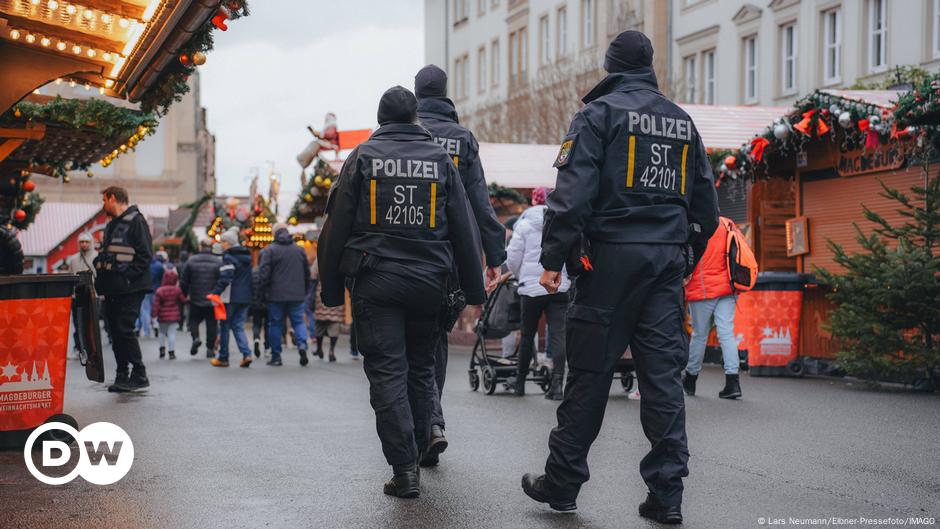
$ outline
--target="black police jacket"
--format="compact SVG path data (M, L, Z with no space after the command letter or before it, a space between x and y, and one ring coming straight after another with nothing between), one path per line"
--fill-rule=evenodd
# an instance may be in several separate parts
M613 243L641 243L692 244L696 260L703 253L709 237L718 225L717 197L705 148L690 116L658 91L656 77L650 67L609 75L582 99L585 105L574 117L554 164L558 171L555 190L548 196L540 262L548 270L560 271L574 244L585 234L590 241Z
M458 116L453 103L447 98L423 98L418 100L418 116L421 123L452 158L461 178L479 230L487 265L496 268L506 261L505 238L505 229L496 216L490 201L482 165L478 155L479 147L478 142L470 131L458 123Z
M424 128L416 124L391 123L380 127L351 153L331 191L326 208L327 217L318 240L318 262L322 301L327 306L343 305L344 299L344 277L353 277L364 269L386 270L401 274L405 277L418 274L444 276L455 267L469 304L481 304L485 299L478 237L463 186L452 161Z
M150 264L153 259L152 240L150 229L143 215L139 211L136 205L131 205L120 215L110 221L105 228L100 251L94 262L96 270L96 288L101 294L111 296L137 292L153 292L150 270Z

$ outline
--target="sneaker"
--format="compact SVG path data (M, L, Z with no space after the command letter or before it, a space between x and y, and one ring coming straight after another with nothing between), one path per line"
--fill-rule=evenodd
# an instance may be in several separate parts
M217 367L229 367L229 363L228 360L221 360L218 358L213 358L209 361L211 365Z
M175 352L176 351L170 350L168 353L169 360L174 360L176 359Z
M197 339L192 344L190 352L191 356L195 356L198 352L199 347L203 344L201 341Z
M299 350L300 360L300 364L302 367L308 365L309 361L306 350L302 348L300 349Z
M266 363L266 365L271 366L282 366L282 361L280 357L278 356L276 357L272 356L270 360Z
M246 368L250 367L251 364L253 360L251 356L245 356L241 361L239 365L239 367Z

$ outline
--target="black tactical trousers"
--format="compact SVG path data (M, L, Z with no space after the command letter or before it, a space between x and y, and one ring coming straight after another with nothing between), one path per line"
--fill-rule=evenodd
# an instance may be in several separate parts
M444 384L446 379L446 374L448 359L448 341L449 333L444 331L440 331L435 351L435 368L432 415L431 424L436 425L444 429L445 423L441 402Z
M199 340L199 326L201 322L205 321L206 331L206 339L205 343L207 350L215 350L215 346L218 333L218 323L215 317L214 308L211 306L201 306L190 304L189 325L191 335L194 342Z
M684 326L683 291L684 259L679 245L593 243L593 271L578 277L574 302L569 308L567 320L567 347L569 372L563 400L557 411L558 426L552 430L549 440L550 453L545 469L552 492L560 497L574 499L589 476L587 454L601 427L609 395L614 366L629 344L634 359L641 398L641 424L652 448L640 462L640 472L651 493L665 505L681 504L683 487L682 478L688 475L688 452L685 425L685 407L680 375L688 360L688 337Z
M438 314L441 304L443 278L412 277L386 272L370 270L360 274L353 283L352 296L355 330L365 372L370 383L370 401L376 415L376 426L387 462L391 465L413 464L429 442L434 386L435 349L439 341Z
M135 323L138 318L145 291L105 296L105 311L106 321L110 329L113 350L117 364L117 374L127 374L130 366L134 373L145 375L145 369L138 340L135 334Z

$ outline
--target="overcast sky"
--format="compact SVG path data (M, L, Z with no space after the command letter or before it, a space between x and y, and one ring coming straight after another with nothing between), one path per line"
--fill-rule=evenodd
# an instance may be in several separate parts
M219 194L248 194L250 168L257 167L263 172L266 161L274 162L275 170L282 175L281 212L282 218L295 200L299 186L300 167L294 158L312 138L305 128L308 124L320 131L325 113L336 112L340 130L375 127L378 99L387 88L399 84L413 90L413 77L424 61L423 8L422 0L348 0L342 1L304 0L257 0L250 2L251 16L229 23L228 32L215 31L215 49L209 53L207 63L201 67L202 103L208 110L208 128L216 137L216 172Z

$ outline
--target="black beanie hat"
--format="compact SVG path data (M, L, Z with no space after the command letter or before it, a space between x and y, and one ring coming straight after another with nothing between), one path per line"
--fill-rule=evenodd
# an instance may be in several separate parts
M417 101L413 93L405 88L400 86L394 86L386 91L381 97L378 108L377 117L379 125L383 125L387 123L413 123L417 121Z
M417 98L436 97L447 97L447 74L440 68L432 64L424 67L415 75L415 94Z
M616 73L643 67L648 67L652 65L653 47L647 36L641 32L631 30L620 33L611 43L605 55L604 68L608 73Z

